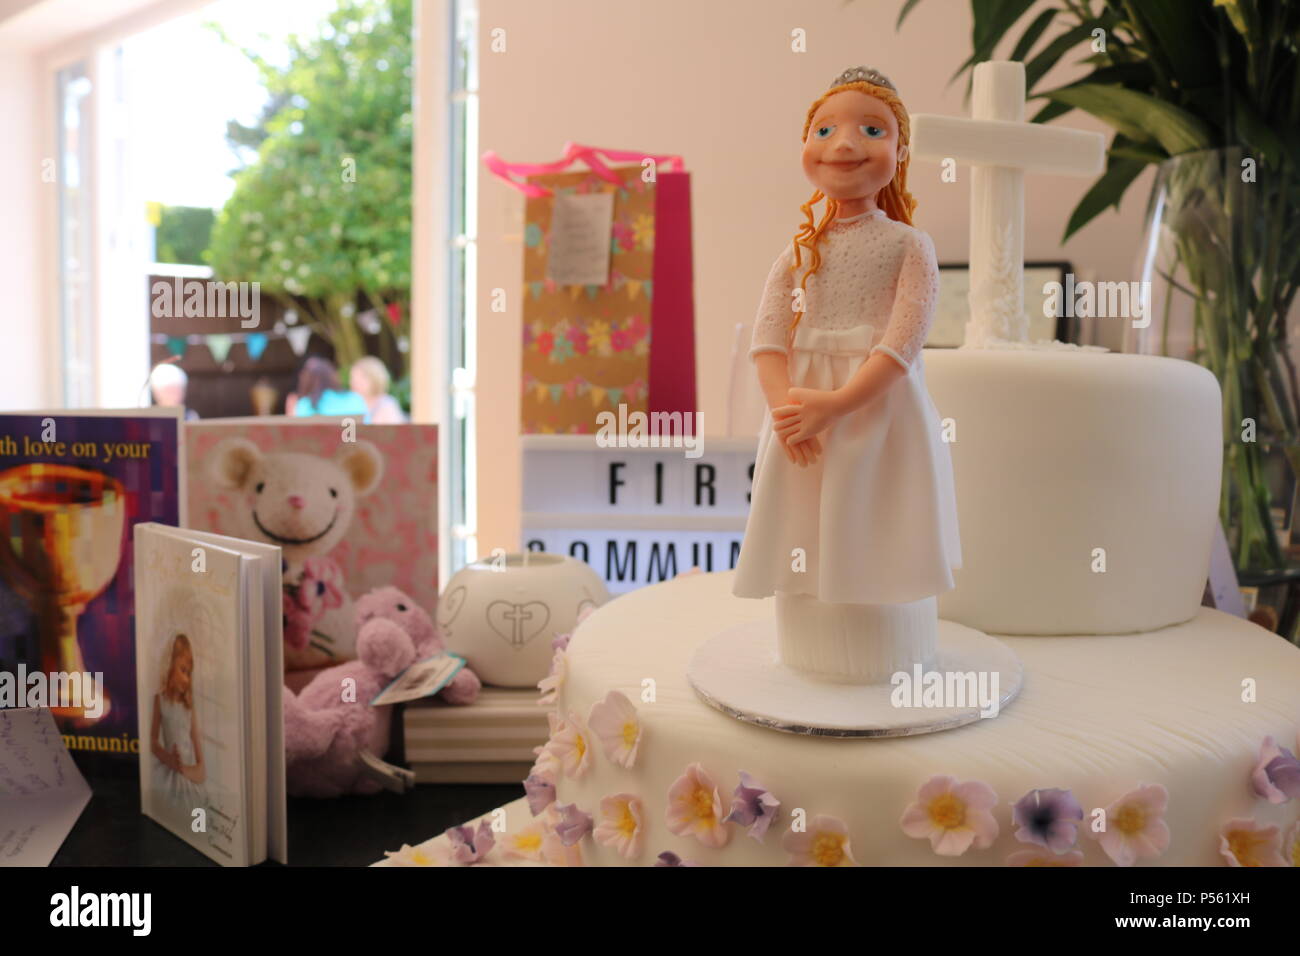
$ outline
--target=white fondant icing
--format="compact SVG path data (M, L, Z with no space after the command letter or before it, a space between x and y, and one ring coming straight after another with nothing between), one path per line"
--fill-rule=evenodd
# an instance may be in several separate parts
M1221 865L1218 830L1231 817L1250 817L1289 829L1296 820L1296 802L1274 806L1255 796L1248 780L1264 736L1292 743L1300 720L1300 651L1271 632L1220 612L1201 608L1189 622L1140 635L1003 638L1025 664L1025 683L1018 699L997 718L931 736L863 740L795 737L738 722L700 701L686 680L687 664L699 641L732 624L773 614L772 602L736 599L731 594L731 574L691 575L630 593L601 608L579 627L569 647L570 676L563 691L562 710L582 713L613 688L635 701L644 732L636 766L625 770L598 754L584 779L559 778L558 799L591 812L611 793L634 793L644 800L646 836L643 857L630 862L588 840L582 845L588 864L648 865L665 849L705 865L782 865L788 859L780 844L794 809L841 818L848 826L853 855L863 865L1002 865L1009 855L1028 846L1014 839L1010 805L1031 789L1057 787L1072 790L1087 814L1141 784L1160 783L1169 790L1170 847L1156 865ZM736 827L728 846L717 850L668 832L664 815L669 786L695 761L717 781L726 812L740 769L750 773L782 802L781 815L761 844ZM992 847L951 859L934 855L927 841L906 837L898 823L922 783L938 773L987 782L1000 797L994 812L1002 831ZM1078 843L1087 865L1111 865L1083 825ZM1258 680L1258 701L1242 702L1242 680Z
M959 349L926 351L927 384L941 419L953 419L951 448L963 554L963 566L954 573L954 588L938 596L940 616L993 634L1073 634L1133 632L1188 620L1199 611L1217 514L1222 453L1219 386L1210 372L1189 362L1153 356L1069 351Z
M928 668L934 655L937 626L936 602L933 597L901 604L832 604L804 595L778 591L775 597L776 625L778 656L784 666L821 679L844 683L867 684L887 682L896 671L910 669L917 662Z

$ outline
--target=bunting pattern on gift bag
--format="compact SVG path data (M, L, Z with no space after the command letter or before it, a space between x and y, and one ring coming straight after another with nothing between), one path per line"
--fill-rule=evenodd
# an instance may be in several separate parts
M558 286L546 277L549 230L554 200L551 195L528 198L525 206L522 401L522 432L585 434L596 432L596 414L626 404L629 411L647 411L655 234L655 184L642 181L640 165L609 170L618 180L617 185L594 171L532 176L528 183L543 186L553 195L614 193L609 279L604 285Z

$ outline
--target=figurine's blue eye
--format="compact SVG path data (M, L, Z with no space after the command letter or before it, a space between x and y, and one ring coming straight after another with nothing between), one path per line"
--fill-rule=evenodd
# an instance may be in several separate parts
M817 128L814 132L814 136L818 139L825 140L835 131L835 126L831 125L824 125Z
M887 131L883 128L871 125L864 125L859 128L863 134L869 138L874 139L879 139L883 138L887 135Z

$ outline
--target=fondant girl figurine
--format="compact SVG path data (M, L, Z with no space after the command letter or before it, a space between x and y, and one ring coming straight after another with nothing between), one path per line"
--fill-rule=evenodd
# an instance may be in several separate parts
M198 724L195 718L193 682L194 656L190 641L184 633L177 633L172 641L159 693L155 695L150 734L150 750L155 759L154 772L155 785L173 805L188 814L196 808L206 807L206 771Z
M961 563L951 459L925 382L921 351L934 313L939 274L931 239L910 224L915 201L906 189L910 119L891 81L871 68L848 69L809 109L804 126L802 166L816 192L802 208L806 221L770 272L754 325L751 353L769 410L760 442L750 512L734 588L737 597L776 597L778 649L785 665L834 680L872 684L933 655L937 613L934 596L954 586L951 571ZM824 198L825 210L817 220L813 208Z

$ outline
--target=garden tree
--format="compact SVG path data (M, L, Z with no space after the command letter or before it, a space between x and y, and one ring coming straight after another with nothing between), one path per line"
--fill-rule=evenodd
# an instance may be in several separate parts
M201 207L177 206L159 206L155 242L155 261L162 263L201 265L204 261L204 252L208 248L215 215L212 209Z
M381 319L387 354L395 379L403 378L409 321L412 149L411 0L341 0L315 38L289 37L286 64L276 65L253 49L243 51L260 69L270 100L255 128L229 124L228 138L234 146L256 147L256 159L235 174L235 190L217 217L207 258L218 279L261 282L261 290L293 308L334 347L339 365L345 367L364 354L363 331L357 321L358 311L373 308Z

